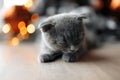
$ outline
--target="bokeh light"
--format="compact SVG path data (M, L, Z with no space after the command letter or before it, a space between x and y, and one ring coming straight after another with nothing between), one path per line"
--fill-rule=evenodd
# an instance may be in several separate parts
M25 22L24 21L20 21L18 24L18 28L21 29L21 28L26 26Z
M27 31L26 27L22 27L20 30L20 34L23 36L27 34Z
M15 12L15 6L13 6L8 9L7 10L4 16L4 17L8 17L12 16Z
M36 13L31 16L31 21L34 21L38 19L39 18L39 14Z
M10 44L13 46L17 46L19 43L19 39L17 37L13 37L10 41Z
M30 8L33 4L33 0L29 0L23 5L27 8Z
M100 9L102 9L103 5L102 1L100 0L91 0L92 7L99 10Z
M27 27L28 34L29 32L31 34L35 32L35 26L33 24L29 24Z
M23 36L27 34L27 32L26 25L24 21L20 21L18 24L18 27L20 31L20 34Z
M5 24L2 29L3 32L6 33L10 32L11 28L11 25L9 24Z
M112 9L116 9L120 7L120 0L112 0L111 3L111 5L110 5Z

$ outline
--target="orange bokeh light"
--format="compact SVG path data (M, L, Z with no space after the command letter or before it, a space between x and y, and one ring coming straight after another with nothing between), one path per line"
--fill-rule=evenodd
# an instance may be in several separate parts
M120 7L120 0L112 0L110 6L112 9L116 9Z
M20 21L18 24L18 28L21 29L21 28L26 26L25 22L24 21Z
M34 21L38 19L39 17L40 16L36 13L31 16L31 21Z
M18 24L18 27L20 31L20 34L23 36L27 34L27 32L26 25L24 21L20 21Z
M19 39L17 37L13 37L10 41L10 44L13 46L17 46L19 43Z
M98 10L102 9L103 7L103 2L100 0L91 0L92 7Z
M15 7L14 6L12 7L6 11L5 15L3 16L5 17L9 17L13 15L15 11Z
M27 34L27 31L26 27L22 27L20 30L20 34L23 36Z

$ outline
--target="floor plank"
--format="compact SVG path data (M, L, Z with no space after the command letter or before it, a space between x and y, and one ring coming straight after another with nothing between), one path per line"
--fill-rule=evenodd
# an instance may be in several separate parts
M38 50L37 46L31 43L29 44L22 44L16 47L9 46L5 44L0 44L0 80L120 80L120 44L110 45L104 47L104 48L92 51L84 58L78 62L72 63L67 63L62 60L58 60L54 62L48 63L38 63L37 60Z

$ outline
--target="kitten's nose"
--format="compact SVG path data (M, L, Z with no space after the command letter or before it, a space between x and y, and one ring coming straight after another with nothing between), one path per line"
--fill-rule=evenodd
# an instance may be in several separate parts
M69 51L74 52L76 50L71 50Z
M75 51L75 47L73 46L71 46L70 49L71 52L74 52Z

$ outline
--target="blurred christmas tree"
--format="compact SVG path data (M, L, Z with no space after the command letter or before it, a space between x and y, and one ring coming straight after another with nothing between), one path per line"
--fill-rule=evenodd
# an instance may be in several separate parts
M25 4L20 6L18 5L12 6L9 8L4 12L4 16L3 19L5 24L3 25L2 30L3 33L1 33L5 36L7 36L7 41L8 39L9 44L14 45L19 45L17 44L21 41L27 40L28 41L33 41L35 38L36 32L35 34L36 27L34 23L39 17L40 16L36 13L34 13L30 12L29 8L31 7L34 1L32 0L27 0L29 1ZM32 35L32 39L28 39L31 38L30 35L31 37Z
M69 12L78 8L82 6L88 6L93 8L96 12L96 14L99 14L107 18L112 18L117 21L119 25L120 19L120 1L118 0L19 0L21 1L12 0L13 2L9 2L10 0L4 0L4 6L6 3L6 7L7 6L13 3L16 2L16 5L9 7L4 13L3 21L0 21L0 24L5 24L2 26L0 25L0 27L2 31L2 34L0 30L0 37L1 39L4 38L11 44L17 45L19 42L20 41L34 41L36 38L38 34L36 30L37 27L39 22L43 20L45 18L49 16L65 12ZM119 35L119 30L118 33Z

